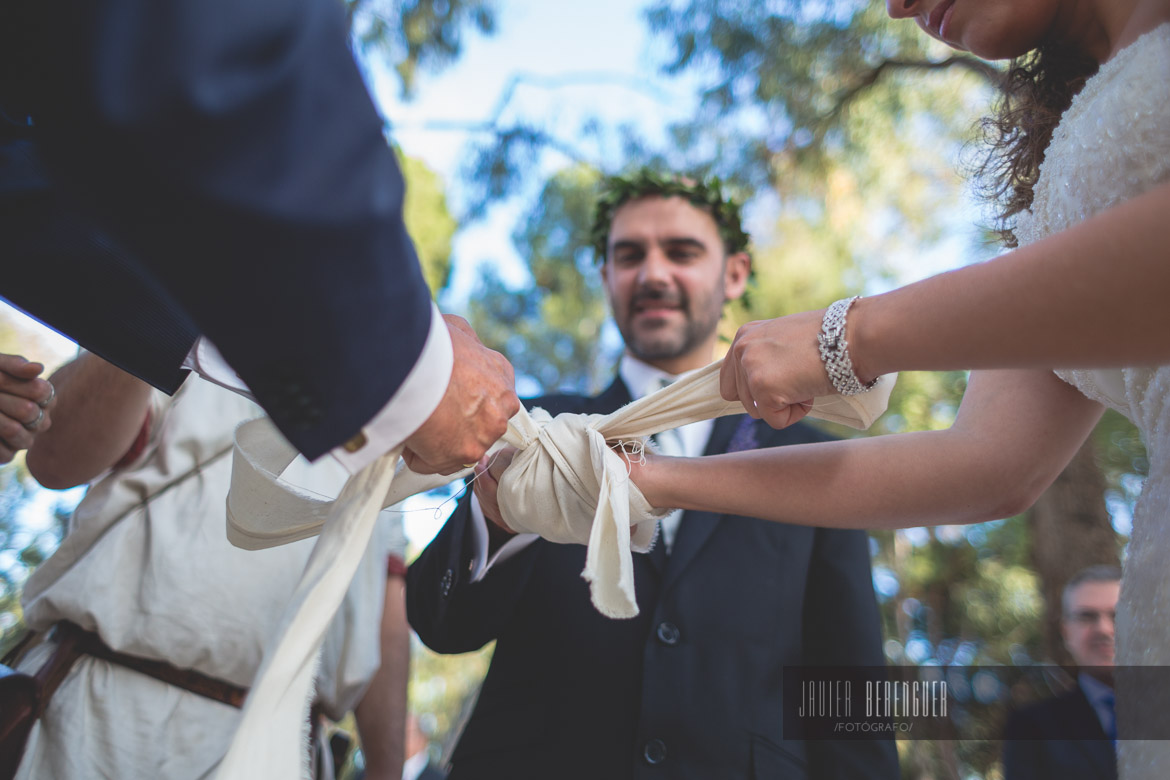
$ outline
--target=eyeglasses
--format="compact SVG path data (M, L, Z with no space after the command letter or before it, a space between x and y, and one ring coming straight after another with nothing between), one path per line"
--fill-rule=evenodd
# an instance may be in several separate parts
M1088 609L1081 609L1065 615L1065 619L1071 622L1085 626L1089 626L1096 625L1103 617L1111 624L1115 624L1115 610L1109 610L1105 611Z

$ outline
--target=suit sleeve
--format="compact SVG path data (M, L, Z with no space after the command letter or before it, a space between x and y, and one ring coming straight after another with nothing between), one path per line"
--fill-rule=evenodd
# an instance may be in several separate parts
M804 658L816 660L818 666L884 666L881 624L873 588L867 535L861 531L817 529L804 608ZM813 740L808 743L810 777L847 779L898 780L900 771L894 739L874 739L858 740Z
M180 367L199 333L184 311L160 286L144 276L116 242L77 211L51 187L31 141L24 139L0 140L0 233L4 238L6 261L0 295L28 314L71 336L81 347L168 393L175 392L187 374Z
M459 653L473 651L497 638L511 616L527 584L543 543L538 540L504 562L491 567L479 582L470 582L475 549L471 526L470 496L465 496L439 533L410 566L407 577L407 619L422 641L431 649L440 653Z
M422 353L431 319L430 298L402 219L403 180L347 43L345 12L337 0L182 0L160 3L149 0L68 0L59 4L20 3L18 67L17 101L36 119L36 140L54 177L122 243L145 274L181 305L196 328L217 346L293 444L312 459L350 438L392 398Z

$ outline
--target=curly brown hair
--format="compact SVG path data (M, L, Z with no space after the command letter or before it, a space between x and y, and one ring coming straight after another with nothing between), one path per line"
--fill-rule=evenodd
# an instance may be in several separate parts
M1001 95L995 114L982 120L982 136L990 148L976 169L982 195L997 206L995 231L1007 247L1017 247L1013 217L1031 207L1034 186L1055 128L1075 96L1100 66L1096 60L1065 44L1053 40L1013 61L1003 79Z

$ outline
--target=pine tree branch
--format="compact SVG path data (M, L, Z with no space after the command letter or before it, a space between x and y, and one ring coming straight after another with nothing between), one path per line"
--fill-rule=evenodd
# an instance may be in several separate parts
M824 117L822 122L829 122L837 118L849 104L862 93L873 86L888 72L895 70L909 70L938 71L956 68L966 70L980 77L996 90L1002 87L1004 76L1003 71L981 60L960 54L940 61L891 59L884 61L872 69L857 83L840 94L834 102L834 106Z

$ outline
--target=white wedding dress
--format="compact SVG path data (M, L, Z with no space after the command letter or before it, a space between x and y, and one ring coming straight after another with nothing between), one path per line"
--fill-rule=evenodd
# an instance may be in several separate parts
M1147 191L1170 178L1170 23L1148 32L1105 64L1076 97L1059 124L1041 168L1031 213L1022 216L1016 229L1021 245L1034 242ZM1069 370L1056 373L1089 397L1121 412L1141 430L1149 455L1149 475L1136 507L1117 616L1117 665L1170 667L1170 474L1170 365L1106 370ZM1149 723L1148 718L1162 719L1157 731L1165 735L1170 714L1170 693L1165 685L1146 686L1137 701L1125 696L1126 688L1119 677L1118 713L1120 730L1119 759L1121 780L1163 780L1170 775L1170 741L1126 741L1126 723Z

